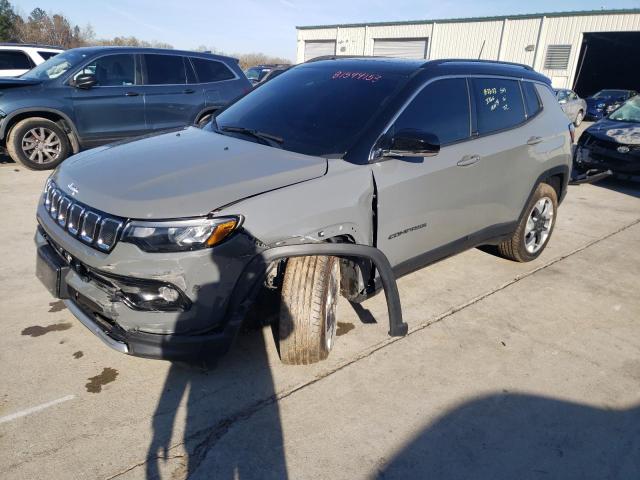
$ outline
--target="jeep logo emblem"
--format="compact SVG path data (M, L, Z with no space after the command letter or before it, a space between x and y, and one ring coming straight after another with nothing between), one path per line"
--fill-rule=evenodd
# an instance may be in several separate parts
M619 146L617 149L618 152L621 153L628 153L630 150L631 149L627 146Z

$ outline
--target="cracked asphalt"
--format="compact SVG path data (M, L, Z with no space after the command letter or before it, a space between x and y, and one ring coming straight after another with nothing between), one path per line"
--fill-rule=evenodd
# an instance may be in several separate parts
M44 290L34 276L35 251L33 241L35 204L47 173L29 172L11 163L0 165L1 231L0 311L4 330L0 340L0 470L2 479L270 478L638 478L640 461L640 183L609 181L571 188L559 211L558 223L548 249L534 263L516 264L475 249L399 279L399 288L410 335L399 339L388 337L386 308L383 294L367 301L356 311L344 300L339 305L340 335L329 360L308 367L281 366L269 329L245 331L232 351L214 370L206 372L164 362L128 357L109 350Z

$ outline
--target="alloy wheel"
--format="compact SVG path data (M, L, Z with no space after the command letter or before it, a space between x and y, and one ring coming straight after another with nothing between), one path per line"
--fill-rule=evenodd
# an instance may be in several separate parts
M61 154L62 144L56 132L45 127L36 127L27 131L24 135L21 142L21 147L24 154L30 161L40 164L48 164L56 161Z
M554 215L554 205L550 198L545 196L538 200L529 214L525 230L524 240L526 249L530 254L534 254L540 250L546 242L550 234L553 225Z

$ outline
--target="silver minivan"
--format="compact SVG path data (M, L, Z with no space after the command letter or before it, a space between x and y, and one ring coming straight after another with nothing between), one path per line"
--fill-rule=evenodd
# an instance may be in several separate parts
M570 175L572 137L569 126L547 78L522 65L468 60L417 61L377 58L326 58L297 65L217 113L213 121L203 129L192 127L83 152L64 162L49 178L37 210L37 275L55 297L61 298L75 316L109 346L125 353L152 358L181 359L196 356L217 356L227 351L258 294L268 288L279 295L278 314L274 327L282 362L306 365L326 358L335 341L337 295L358 303L383 289L388 302L390 335L407 334L395 278L474 246L494 245L501 256L524 263L538 257L549 242Z

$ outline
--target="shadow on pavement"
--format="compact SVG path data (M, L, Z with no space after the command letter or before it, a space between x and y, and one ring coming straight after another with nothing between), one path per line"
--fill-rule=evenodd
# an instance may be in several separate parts
M594 184L596 186L604 188L628 195L638 198L640 198L640 177L635 177L634 179L608 178Z
M191 477L225 479L268 478L287 479L280 415L262 328L279 312L279 304L268 294L262 293L245 322L245 327L229 353L214 364L215 368L205 369L201 361L195 360L193 364L172 363L165 381L152 421L152 438L147 452L146 479L167 478L186 478ZM218 457L215 450L216 443L236 421L250 417L257 409L266 420L247 441L247 447L230 456ZM223 264L220 269L221 278L218 283L201 287L200 295L214 295L216 284L226 282L224 275L235 275ZM270 457L270 466L258 465L255 459ZM207 472L196 472L200 464L207 457ZM180 447L172 451L171 447L183 443L186 454L182 457ZM170 472L163 470L166 460L179 460L169 464ZM184 433L180 434L179 425L184 421ZM250 258L256 252L245 252Z
M457 407L423 430L379 472L379 478L413 478L494 480L499 479L627 479L640 478L640 405L624 411L604 409L553 399L528 395L507 393L479 398Z

